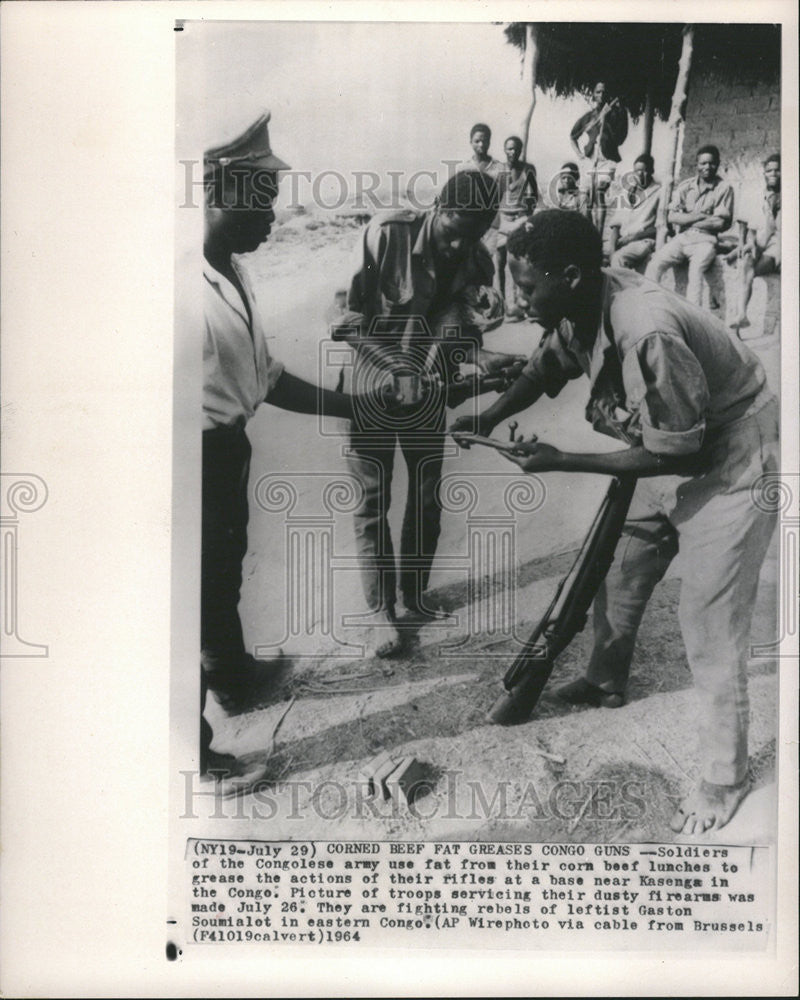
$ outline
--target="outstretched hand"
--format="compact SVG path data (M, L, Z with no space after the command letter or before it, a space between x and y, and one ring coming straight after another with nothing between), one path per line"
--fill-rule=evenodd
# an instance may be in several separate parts
M450 434L457 433L470 434L474 434L489 437L495 425L482 414L470 414L459 417L455 420L448 430ZM458 444L462 447L468 448L470 444L456 439Z
M561 460L563 456L563 452L553 446L537 440L527 441L517 440L515 453L501 452L507 459L517 465L526 473L553 471L561 468Z

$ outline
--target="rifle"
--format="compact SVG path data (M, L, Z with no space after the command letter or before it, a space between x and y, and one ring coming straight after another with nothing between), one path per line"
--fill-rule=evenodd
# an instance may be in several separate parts
M615 549L623 528L636 484L636 476L627 475L613 478L572 567L559 584L551 604L508 670L503 680L505 691L496 701L488 714L488 720L494 724L509 725L526 722L533 711L554 667L555 660L586 623L588 610L613 561Z
M454 380L447 383L448 403L451 407L458 405L466 399L491 391L502 393L508 389L519 376L527 361L521 360L509 365L497 368L487 373L482 372L466 376L457 375Z
M594 119L587 125L584 131L587 132L597 125L601 126L595 139L588 139L584 149L584 156L591 156L599 147L602 136L603 129L603 125L605 118L612 109L619 104L619 98L614 98L611 102L607 103L596 115ZM597 161L598 156L595 156L595 164Z

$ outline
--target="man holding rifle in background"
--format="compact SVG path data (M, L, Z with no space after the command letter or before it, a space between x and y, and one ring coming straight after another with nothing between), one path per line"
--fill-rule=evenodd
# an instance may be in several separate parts
M488 435L498 423L530 406L544 394L555 398L568 381L587 374L592 384L586 414L595 429L626 442L629 448L611 453L569 454L542 442L519 443L517 455L506 455L526 472L573 471L641 477L610 570L594 601L595 644L585 677L558 692L569 703L615 708L622 705L638 628L648 599L680 546L684 559L679 620L698 695L702 780L677 809L670 824L677 833L696 834L726 825L746 793L748 704L747 685L748 636L760 570L775 525L775 515L759 510L750 491L761 475L777 470L777 401L768 389L761 364L716 318L629 270L603 269L600 234L579 214L553 210L540 213L509 239L510 268L546 333L521 376L484 414L458 419L450 431Z
M616 166L621 160L619 148L626 139L628 131L628 115L617 99L608 102L605 82L597 82L592 93L592 108L576 121L570 133L570 141L582 165L582 187L597 231L602 236L606 213L605 195L615 175ZM578 144L585 135L586 140L583 150Z

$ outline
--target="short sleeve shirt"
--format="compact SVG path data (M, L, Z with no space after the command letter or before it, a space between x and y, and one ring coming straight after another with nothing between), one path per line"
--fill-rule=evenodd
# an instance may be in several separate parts
M625 192L621 195L619 204L610 222L610 226L620 226L620 237L626 238L636 233L655 227L661 186L658 182L653 182L645 189L637 187L631 192Z
M204 318L203 369L203 429L243 424L252 417L258 405L263 402L283 371L283 365L270 356L251 284L245 270L233 259L233 265L248 298L249 312L239 292L229 280L204 260L203 301Z

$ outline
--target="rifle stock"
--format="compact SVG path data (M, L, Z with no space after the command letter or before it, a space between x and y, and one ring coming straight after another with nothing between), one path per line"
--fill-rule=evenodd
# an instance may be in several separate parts
M559 584L551 604L508 670L504 678L505 693L498 698L488 714L489 721L496 724L509 725L525 722L531 715L552 672L556 659L586 623L589 608L611 565L636 485L635 476L613 477L572 567Z

